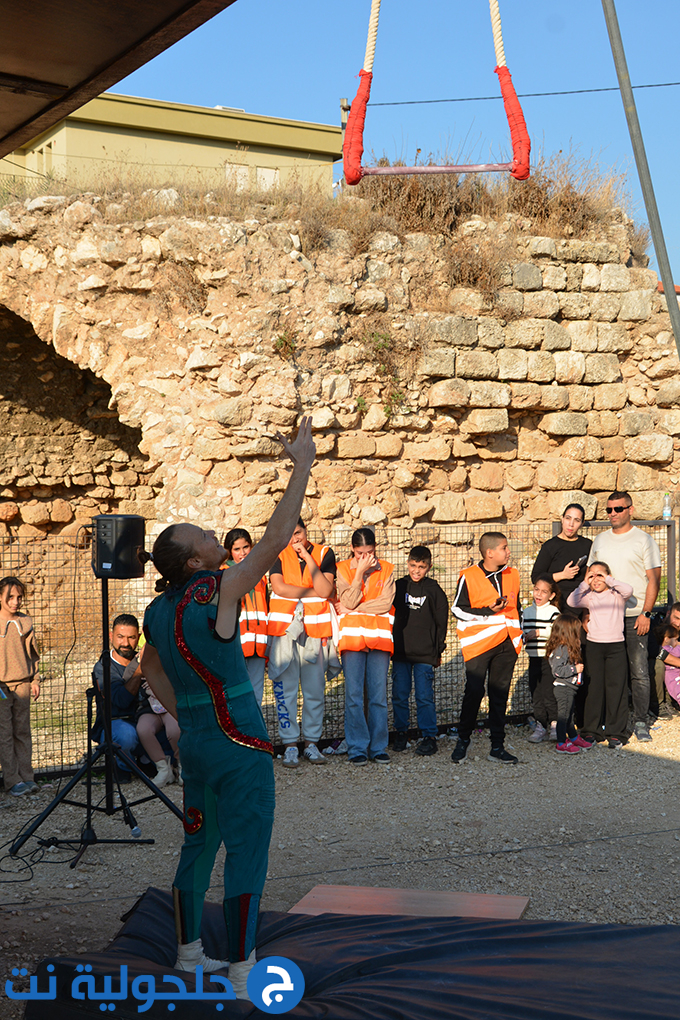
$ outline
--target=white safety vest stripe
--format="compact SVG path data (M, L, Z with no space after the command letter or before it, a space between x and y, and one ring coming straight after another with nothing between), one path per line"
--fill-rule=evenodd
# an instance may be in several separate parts
M494 614L493 616L480 616L464 621L459 620L457 626L457 631L463 631L471 627L485 624L492 626L497 624L501 626L512 625L519 626L518 621L514 618L509 618L503 615Z
M466 637L461 638L460 641L461 647L466 647L477 643L487 638L495 635L507 628L503 627L489 627L482 631L478 631L476 634Z
M392 635L391 630L374 629L359 627L343 627L340 632L341 639L344 637L381 637L391 641Z

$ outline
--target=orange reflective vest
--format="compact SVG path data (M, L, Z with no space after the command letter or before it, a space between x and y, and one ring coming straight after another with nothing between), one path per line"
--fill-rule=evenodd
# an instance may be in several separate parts
M501 583L502 593L508 600L504 610L492 615L474 615L474 607L491 607L499 597L497 589L488 578L480 566L476 565L463 570L459 576L465 578L472 612L465 619L457 619L457 634L460 641L463 658L467 661L486 652L502 643L509 636L518 654L522 644L522 633L517 605L520 586L519 572L514 568L506 567L501 574Z
M253 590L242 597L239 620L240 638L244 657L250 657L255 656L266 657L268 626L267 582L265 576L255 586ZM227 569L233 562L229 561L221 569Z
M283 636L293 620L298 601L302 602L303 608L305 630L308 636L316 638L327 638L332 636L331 616L328 600L318 596L314 593L312 580L308 566L304 564L304 571L297 554L290 546L286 546L279 557L282 569L283 583L310 589L310 594L300 599L285 598L271 592L268 631L271 636ZM310 554L314 562L320 567L329 547L313 544Z
M267 588L266 578L262 578L251 592L247 593L241 600L240 631L242 649L245 657L257 656L266 657L268 626Z
M341 615L338 621L340 636L338 647L339 652L378 649L392 653L394 648L392 633L394 618L394 613L392 607L388 613L380 615L361 613L361 603L355 610ZM394 568L390 562L379 561L380 569L369 574L362 582L363 601L367 602L379 598L382 594L385 581L392 575ZM354 560L350 559L337 564L338 573L350 586L353 582L355 574L351 566Z

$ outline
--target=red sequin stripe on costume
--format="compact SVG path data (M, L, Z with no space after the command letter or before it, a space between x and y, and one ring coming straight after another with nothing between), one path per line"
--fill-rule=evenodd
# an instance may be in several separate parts
M187 834L192 835L196 833L203 825L204 817L200 809L193 807L187 808L184 804L183 809L183 826Z
M203 823L203 814L198 808L190 807L184 811L183 826L186 832L191 835L196 833L201 827Z
M187 663L204 682L210 691L218 724L225 734L235 743L273 754L273 747L271 743L242 733L235 726L230 716L224 691L221 683L190 650L184 638L182 622L185 610L193 598L197 603L204 605L210 602L214 596L218 586L217 577L209 576L200 579L189 585L176 610L174 632L176 642L179 652Z
M246 960L248 955L246 952L246 945L247 933L250 910L249 911L252 894L241 894L239 897L239 911L240 919L239 942L239 948L241 959Z

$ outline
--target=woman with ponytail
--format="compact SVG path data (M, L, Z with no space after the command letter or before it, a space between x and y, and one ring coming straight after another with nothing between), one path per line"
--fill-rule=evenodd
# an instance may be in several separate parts
M179 723L184 791L184 826L186 834L173 887L178 948L176 969L195 972L198 965L208 972L229 967L229 977L237 997L247 999L247 976L254 963L259 904L266 876L274 808L273 749L248 676L239 636L238 615L241 599L251 591L286 546L298 519L315 453L310 419L303 417L296 441L289 444L283 436L277 436L294 465L288 484L263 537L242 561L224 572L220 569L228 555L212 531L185 523L167 527L154 543L153 560L162 577L163 592L146 610L144 625L146 640L141 667L155 695ZM201 941L202 910L219 844L226 845L223 906L228 940L228 961L206 958Z

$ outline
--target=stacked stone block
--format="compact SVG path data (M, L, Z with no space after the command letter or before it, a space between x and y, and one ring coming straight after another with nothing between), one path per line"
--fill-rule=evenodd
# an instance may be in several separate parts
M130 462L106 472L113 491L108 507L166 520L205 519L227 528L241 521L254 527L266 523L287 480L275 432L293 430L302 414L310 414L319 452L302 512L321 529L396 524L538 520L555 518L572 499L601 516L606 493L617 486L632 491L640 517L659 518L664 490L676 493L680 472L680 384L677 380L677 356L665 304L652 271L630 265L629 222L615 211L600 237L564 240L532 235L528 223L510 215L498 224L473 217L461 233L502 239L508 255L495 301L472 288L452 286L446 254L452 239L421 234L375 234L366 253L355 255L347 232L333 229L322 251L303 254L300 223L156 217L119 223L95 196L71 200L46 197L26 208L11 206L0 214L0 301L64 358L104 379L112 389L111 408L125 425L140 429L145 476ZM16 504L20 478L7 479L1 497ZM96 470L77 475L93 493L103 490Z

